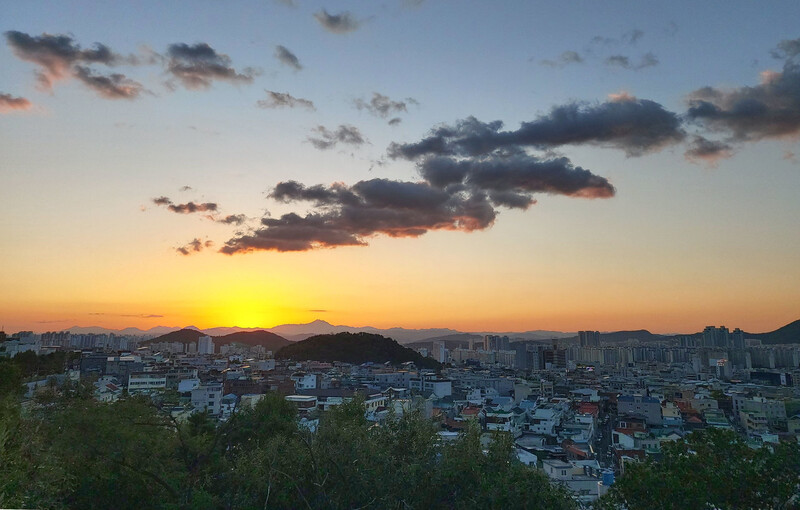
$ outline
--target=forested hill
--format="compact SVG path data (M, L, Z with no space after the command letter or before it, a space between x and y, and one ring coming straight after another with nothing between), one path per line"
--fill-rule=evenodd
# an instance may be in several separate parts
M194 329L186 328L176 331L170 332L160 336L142 342L142 345L148 345L152 343L171 342L177 342L186 344L189 343L196 343L200 337L206 336L206 334L201 331Z
M423 368L439 368L440 364L433 359L424 357L415 351L399 345L396 341L379 335L367 333L344 333L318 335L282 348L276 355L277 359L311 360L326 362L332 362L337 361L356 364L368 362L382 363L389 362L394 365L410 361Z
M779 344L800 343L800 320L797 320L771 332L754 334L755 333L745 333L746 338L753 338L760 339L763 344Z
M291 343L290 341L278 335L268 331L262 330L254 331L242 331L222 336L212 337L214 342L215 347L218 351L220 345L227 345L233 343L252 347L257 346L263 346L266 350L275 351ZM189 328L169 333L144 342L141 345L147 345L152 343L165 342L196 343L199 338L206 335L204 332Z
M214 342L216 346L234 343L242 345L253 346L263 346L266 350L276 351L283 347L291 344L292 342L274 333L263 330L248 332L238 332L218 337L214 337Z

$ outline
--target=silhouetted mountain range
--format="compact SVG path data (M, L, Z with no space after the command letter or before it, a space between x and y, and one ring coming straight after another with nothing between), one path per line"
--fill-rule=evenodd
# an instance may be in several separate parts
M777 344L800 343L800 319L771 332L758 334L750 333L745 334L745 338L756 338L761 340L763 344Z
M355 327L343 325L333 325L323 320L316 320L306 324L287 324L269 328L218 327L201 330L193 326L188 326L182 330L193 330L216 338L235 333L265 331L273 333L287 340L297 341L321 334L333 334L343 332L364 332L392 338L402 344L413 344L414 348L431 347L433 341L445 341L448 349L465 345L469 338L479 338L487 334L502 335L508 336L513 340L520 339L538 341L545 341L555 338L577 339L576 333L541 330L536 330L521 332L461 332L446 328L415 329L397 328L382 329L371 327ZM746 338L759 338L765 344L788 343L800 343L800 319L771 332L761 333L746 333ZM160 326L145 330L130 328L116 330L98 327L76 327L67 330L73 333L108 333L156 337L180 330L182 328ZM652 333L646 330L635 330L631 331L601 332L601 343L623 342L631 338L636 338L641 342L657 341L673 337L674 334L665 335ZM696 336L701 333L691 333Z
M451 329L433 328L425 329L409 329L397 327L386 329L381 329L368 326L360 327L341 325L333 325L323 320L316 320L307 324L292 324L277 326L269 330L295 341L302 340L315 335L326 334L332 334L344 332L363 332L390 337L401 343L406 343L424 339L435 336L460 333Z
M199 338L206 335L204 332L194 329L185 328L177 331L173 331L146 341L142 342L142 345L147 345L156 342L178 342L186 344L187 343L197 342Z
M383 363L389 362L393 365L398 365L405 362L412 361L419 367L430 368L439 368L439 363L432 359L423 357L416 351L402 346L394 340L379 335L362 332L356 333L343 332L334 334L319 335L291 344L279 350L275 356L279 359L290 359L298 361L311 360L325 362L343 362L357 364L368 362Z

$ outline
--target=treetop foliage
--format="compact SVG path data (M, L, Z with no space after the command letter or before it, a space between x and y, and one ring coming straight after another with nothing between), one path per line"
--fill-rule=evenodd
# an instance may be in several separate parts
M145 397L131 397L109 404L92 401L91 394L75 386L56 398L45 399L27 413L21 412L17 399L4 398L0 407L0 507L73 508L239 509L260 508L405 509L452 508L492 508L571 509L577 507L564 489L551 485L543 474L520 463L513 453L512 439L499 433L485 453L480 441L480 430L473 427L453 442L442 442L433 423L414 413L394 418L381 427L365 419L363 401L355 400L324 413L315 434L297 424L295 407L277 394L269 394L252 408L235 413L228 421L218 425L202 412L181 423L162 413Z

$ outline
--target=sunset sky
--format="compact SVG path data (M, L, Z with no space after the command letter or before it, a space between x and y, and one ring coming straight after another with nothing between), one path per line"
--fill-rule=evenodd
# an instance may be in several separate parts
M800 317L800 2L507 2L424 0L320 2L303 0L203 1L181 2L1 1L0 90L0 325L6 332L59 330L74 326L223 326L264 327L322 319L335 324L484 331L649 329L654 332L695 332L712 323L754 332L771 331Z

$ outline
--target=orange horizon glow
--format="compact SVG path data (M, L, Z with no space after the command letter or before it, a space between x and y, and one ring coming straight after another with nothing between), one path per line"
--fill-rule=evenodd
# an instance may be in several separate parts
M396 320L367 315L357 318L357 314L332 311L285 310L277 313L252 304L242 307L230 306L210 307L206 315L195 315L178 313L151 318L143 314L86 312L83 318L75 314L61 314L51 311L44 313L19 310L15 320L4 314L0 327L4 327L7 335L18 331L33 331L37 333L66 330L72 327L100 327L119 331L130 327L146 330L156 327L183 328L192 326L202 330L221 327L236 327L250 329L269 329L286 324L306 324L320 319L335 326L348 326L353 328L370 327L381 329L401 328L410 329L450 329L462 332L521 332L538 330L564 332L575 332L581 330L597 330L603 332L644 330L659 334L691 334L700 332L706 326L726 326L731 329L740 328L749 333L763 333L776 330L800 318L789 315L769 317L762 319L751 317L738 320L733 315L708 321L699 314L691 318L634 316L626 317L602 317L590 314L580 318L569 316L526 318L503 317L442 320Z

